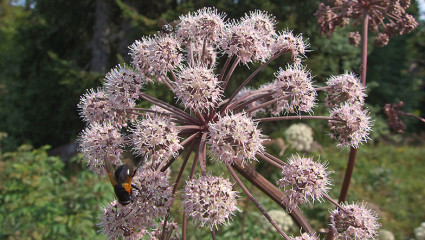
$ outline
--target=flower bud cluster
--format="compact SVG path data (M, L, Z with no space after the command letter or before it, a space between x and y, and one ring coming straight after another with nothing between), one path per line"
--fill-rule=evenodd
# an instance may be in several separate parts
M125 66L118 66L106 74L104 84L106 91L110 97L114 106L119 109L131 108L135 106L134 100L139 98L140 92L143 85L142 79L140 75L129 68Z
M320 238L314 235L311 235L307 233L303 233L301 236L295 237L290 237L290 240L319 240Z
M80 109L80 114L84 121L89 123L100 122L107 122L119 128L127 126L127 121L134 121L135 117L127 114L125 111L114 109L112 101L109 95L102 89L99 88L95 90L93 89L88 90L87 93L82 96L78 105L79 111Z
M167 214L167 210L171 205L173 200L172 191L172 186L168 183L169 174L155 171L151 167L152 163L146 163L135 176L133 183L132 194L133 198L130 204L124 206L115 201L112 202L105 207L103 209L99 225L101 232L108 236L109 239L141 239L145 234L151 233L147 230L156 226L156 219L163 217Z
M153 81L151 77L157 76L156 80L161 81L160 77L164 75L168 72L176 68L181 63L182 59L181 46L179 41L172 35L159 35L152 37L146 37L136 41L130 47L130 54L132 58L132 64L139 72L145 76L147 81Z
M406 13L406 9L410 6L410 1L398 0L386 1L364 0L342 0L338 1L330 1L329 5L321 3L315 15L321 28L321 32L329 37L330 37L335 30L337 26L346 26L352 18L355 25L364 18L364 13L368 14L369 29L379 32L374 42L378 46L385 46L392 37L408 33L418 26L418 24L414 18L414 17ZM355 40L353 43L358 44ZM352 33L350 37L354 36Z
M344 74L330 77L326 83L329 88L327 91L328 95L325 100L328 107L333 107L338 106L341 102L346 102L350 104L353 104L357 102L362 105L364 104L364 100L366 96L365 92L365 88L360 81L360 79L356 77L353 73L346 73Z

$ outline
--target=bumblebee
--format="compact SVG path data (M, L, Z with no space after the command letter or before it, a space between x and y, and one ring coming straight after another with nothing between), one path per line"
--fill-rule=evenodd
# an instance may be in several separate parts
M135 168L131 161L123 164L116 169L115 172L113 171L114 167L108 159L104 159L104 165L110 181L113 187L114 187L114 191L119 203L124 206L129 204L132 199L132 187L140 191L138 188L131 183L134 176L140 164Z

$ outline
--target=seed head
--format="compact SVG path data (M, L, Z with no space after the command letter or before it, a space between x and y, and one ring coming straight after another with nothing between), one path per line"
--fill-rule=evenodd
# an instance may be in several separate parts
M202 226L207 226L211 229L218 226L218 225L226 223L236 210L240 210L237 207L237 202L236 198L238 197L236 192L232 190L232 184L229 180L222 177L210 176L202 176L197 179L193 179L187 182L185 188L182 198L183 198L184 211Z
M377 221L376 213L366 208L364 204L359 205L355 204L349 205L343 205L343 209L337 209L331 212L331 226L334 234L340 239L347 240L356 239L374 239L377 235L377 231L380 225Z
M208 141L211 146L211 150L214 157L226 163L233 163L234 160L238 160L247 161L255 159L256 153L264 151L263 141L261 132L251 118L247 117L244 113L239 113L237 114L231 114L219 118L217 122L209 124L209 139Z

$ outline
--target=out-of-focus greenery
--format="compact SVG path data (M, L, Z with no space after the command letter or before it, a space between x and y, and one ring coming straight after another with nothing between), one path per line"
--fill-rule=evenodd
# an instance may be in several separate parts
M9 239L94 239L103 238L97 232L96 224L100 213L100 204L106 204L113 199L114 194L108 181L90 173L75 160L67 165L56 157L49 157L46 153L47 147L36 149L24 144L14 152L3 153L0 163L0 238ZM398 239L408 239L413 237L413 229L425 220L425 208L423 204L425 180L422 176L425 169L423 162L425 151L424 147L376 145L366 145L359 148L357 162L348 197L351 201L367 201L369 207L377 211L383 228L392 231ZM239 212L233 217L233 221L215 231L218 239L241 239L242 230L245 239L280 239L279 234L269 228L260 213L244 194L240 193ZM316 161L320 155L320 160L329 162L329 170L334 172L331 176L334 185L330 193L332 197L337 198L343 178L348 152L346 148L339 149L329 146L314 154ZM300 207L316 230L327 227L329 210L333 206L328 203L317 203L313 205L305 204ZM199 227L188 218L188 239L211 239L208 229ZM279 209L277 205L246 181L246 185L267 211ZM280 176L280 172L272 167L262 163L257 169L271 181L275 182ZM181 201L177 197L171 214L175 221L181 224ZM179 159L173 167L172 182L183 159ZM223 172L224 167L219 165L216 167L210 166L215 175ZM296 236L300 231L296 228L288 232ZM289 157L293 152L286 152L282 159ZM184 176L189 174L188 168ZM235 190L241 192L236 185Z
M108 182L85 170L81 170L79 164L72 162L67 166L57 157L51 157L46 154L47 147L35 149L28 145L23 145L14 152L1 154L0 169L0 239L101 239L96 227L97 217L100 213L100 204L112 199L113 195L112 188Z

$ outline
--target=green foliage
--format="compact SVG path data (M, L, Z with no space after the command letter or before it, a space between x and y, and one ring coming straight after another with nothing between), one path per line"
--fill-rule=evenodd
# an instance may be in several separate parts
M49 147L43 147L39 149L34 149L28 145L23 145L15 151L3 154L0 163L0 179L1 183L0 190L0 239L95 239L99 238L95 225L97 221L96 217L100 214L99 203L103 202L113 194L109 184L86 170L82 171L78 168L68 168L68 172L64 172L66 165L57 157L49 157L46 152Z

